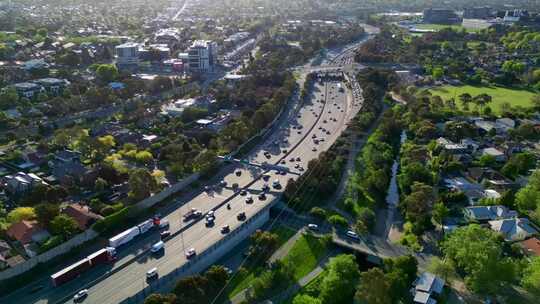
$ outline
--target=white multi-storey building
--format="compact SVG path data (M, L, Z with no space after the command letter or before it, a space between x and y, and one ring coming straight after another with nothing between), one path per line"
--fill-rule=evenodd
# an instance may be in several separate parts
M195 40L191 46L188 50L188 66L190 71L196 73L200 73L213 72L215 66L217 55L217 45L215 42L206 40Z

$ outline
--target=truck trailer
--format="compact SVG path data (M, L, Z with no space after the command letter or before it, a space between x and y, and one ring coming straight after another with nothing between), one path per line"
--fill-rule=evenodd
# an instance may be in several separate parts
M98 265L110 262L116 260L116 252L115 248L110 247L106 247L69 266L63 269L52 275L51 274L51 279L53 286L58 286L71 280L77 277L89 269Z

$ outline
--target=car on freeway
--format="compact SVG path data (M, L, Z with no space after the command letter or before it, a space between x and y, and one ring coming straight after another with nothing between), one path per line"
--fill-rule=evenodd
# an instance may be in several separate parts
M241 176L242 175L242 171L241 170L237 170L235 173L236 176Z
M264 184L262 188L262 191L265 192L270 190L270 186L268 184Z
M171 235L171 232L168 230L164 230L166 231L162 231L160 234L160 238L163 239Z
M207 218L211 217L215 217L214 211L212 210L211 210L207 212L206 216Z
M285 154L289 151L286 149L285 149L281 151L283 152L281 153Z
M146 272L146 277L149 281L150 280L154 279L158 277L158 271L156 267L155 267L151 269Z
M286 164L286 162L287 161L283 160L279 163L284 164Z
M297 162L300 162L301 160L300 156L299 158L298 156L296 159Z
M314 152L318 151L317 150L316 147L313 147L312 150Z
M245 202L249 204L253 203L253 198L250 194L250 196L246 197Z
M191 248L185 253L187 258L189 259L195 256L196 254L196 250L193 248Z
M243 196L247 195L247 191L244 189L240 191L240 195Z
M294 162L295 160L295 158L293 157L289 159L290 162Z
M318 225L314 224L310 223L312 224L308 224L308 226L307 226L310 230L317 231L319 229Z
M270 175L268 174L264 174L263 177L262 177L264 181L268 181L270 179Z
M240 221L242 221L246 219L246 215L245 212L241 212L237 215L237 219Z
M260 193L258 197L258 199L262 201L262 200L266 200L266 195L263 191L263 193Z
M301 166L297 169L302 172L304 171L304 168Z
M152 253L156 253L162 250L164 250L164 243L163 241L159 241L152 245L152 246L150 250Z
M226 225L221 228L221 233L224 234L228 233L230 232L230 228L229 225Z
M282 188L281 187L280 181L276 179L277 180L274 180L272 184L273 188L278 189Z
M213 217L206 217L205 227L206 225L206 227L210 227L214 226L215 218Z
M79 291L73 296L73 301L77 303L80 302L82 302L88 295L88 289L83 289Z
M351 230L349 230L346 232L346 236L347 236L352 239L357 240L361 239L360 238L359 235L355 232Z
M294 168L297 169L299 169L300 165L298 164L299 163L295 164Z
M233 190L237 190L239 188L239 184L237 183L233 183L232 186Z

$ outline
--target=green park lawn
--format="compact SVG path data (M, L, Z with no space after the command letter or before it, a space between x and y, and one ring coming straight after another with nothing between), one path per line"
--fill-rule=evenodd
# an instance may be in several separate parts
M228 291L229 289L228 297L231 298L243 290L249 287L252 283L263 270L261 267L251 267L253 268L248 268L244 271L238 271L233 277L229 284ZM279 244L278 248L282 246L285 242L295 234L295 231L286 227L282 226L276 226L269 231L278 235Z
M326 254L328 247L325 241L321 238L316 237L309 234L301 236L295 243L287 255L284 259L284 263L291 263L294 268L294 276L295 280L299 280L316 268L318 263Z
M457 106L461 107L462 106L459 100L459 94L468 93L473 97L483 93L485 93L493 97L492 101L488 106L492 109L495 114L501 114L501 105L506 102L510 103L511 106L531 107L531 97L535 95L535 93L524 89L516 89L494 86L475 86L465 85L463 86L444 86L431 89L432 95L438 95L445 100L452 98L455 98ZM472 110L474 106L471 105Z

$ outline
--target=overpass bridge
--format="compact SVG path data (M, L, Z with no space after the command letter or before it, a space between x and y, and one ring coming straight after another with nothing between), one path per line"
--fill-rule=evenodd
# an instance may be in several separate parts
M390 243L386 240L372 235L361 236L357 239L354 239L342 233L334 232L332 234L332 241L334 245L357 252L366 256L369 261L378 264L382 264L383 259L399 257L410 253L408 249L404 247Z

